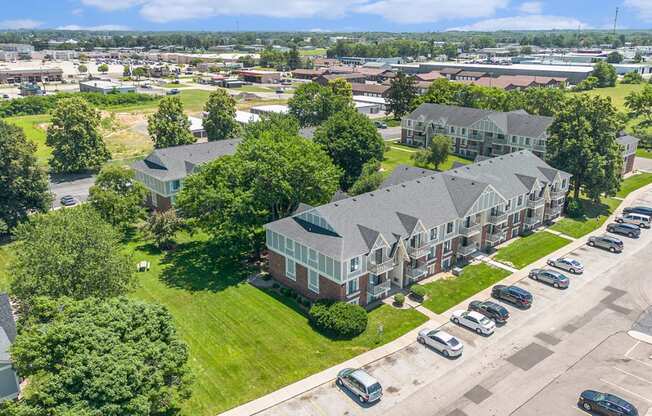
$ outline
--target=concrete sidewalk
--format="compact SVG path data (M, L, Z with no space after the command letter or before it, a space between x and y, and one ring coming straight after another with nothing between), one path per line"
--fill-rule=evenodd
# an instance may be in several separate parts
M447 323L453 310L465 309L471 299L489 299L491 295L491 286L463 301L441 314L437 314L421 306L415 308L430 318L427 322L393 341L373 350L364 353L356 357L280 389L262 397L222 413L225 416L246 416L256 414L320 386L333 381L340 370L347 367L356 368L366 366L413 344L419 331L425 328L437 328ZM606 226L615 216L615 211L604 223L600 228L576 240L519 270L498 263L488 258L480 260L514 272L499 283L508 285L515 284L524 279L528 278L529 271L535 268L545 267L548 258L560 257L586 244L588 237L592 235L598 235L605 232ZM634 201L647 190L652 189L652 184L633 192L622 202L621 206Z

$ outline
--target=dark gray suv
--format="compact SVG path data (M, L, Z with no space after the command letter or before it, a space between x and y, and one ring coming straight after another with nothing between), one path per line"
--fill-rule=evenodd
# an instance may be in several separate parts
M608 232L617 234L624 235L630 238L636 238L640 237L641 229L637 226L632 224L624 223L610 223L607 227Z
M622 252L624 246L622 241L617 238L605 234L601 236L594 236L590 237L587 244L592 247L598 247L609 251L613 253L618 253Z

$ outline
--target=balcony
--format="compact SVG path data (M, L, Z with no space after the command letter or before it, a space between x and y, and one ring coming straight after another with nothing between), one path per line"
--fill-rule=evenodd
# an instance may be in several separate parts
M413 247L408 245L407 250L408 255L413 258L416 259L423 257L429 253L430 249L430 245L426 244L423 244L417 247Z
M408 266L406 269L405 274L408 278L408 279L412 281L416 281L421 278L427 275L427 270L425 266L421 266L413 268Z
M552 200L557 200L565 197L566 195L566 191L562 190L554 190L550 192L550 196Z
M542 197L531 197L527 199L527 208L536 209L542 208L545 204L545 199Z
M469 256L475 253L479 249L474 245L470 244L470 245L459 246L457 252L459 256L465 257Z
M380 263L376 263L368 262L367 269L368 267L368 271L374 274L378 275L386 272L392 269L393 267L393 261L391 258Z
M507 221L507 213L501 212L490 214L488 222L491 224L497 225Z
M469 226L461 225L459 229L459 234L463 236L469 237L473 235L477 234L481 232L482 228L481 224L469 224Z
M547 207L545 213L545 217L548 219L556 217L560 215L562 211L562 207L560 206L555 206L551 207Z
M390 280L386 280L384 281L379 283L374 285L374 284L369 283L367 287L367 292L370 296L375 297L382 295L389 291L391 287L391 282Z
M529 226L533 226L539 224L541 221L542 220L538 217L525 217L525 225Z
M492 234L487 234L486 241L491 244L496 244L498 243L505 238L505 234L506 233L498 231L500 232L490 233Z

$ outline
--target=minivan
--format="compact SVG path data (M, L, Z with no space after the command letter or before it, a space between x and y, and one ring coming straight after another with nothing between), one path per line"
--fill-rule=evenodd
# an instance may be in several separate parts
M626 223L636 225L642 228L650 228L650 217L646 215L631 212L631 213L624 214L616 219L616 222L621 223Z
M359 369L346 368L340 371L337 376L336 383L341 387L345 387L351 392L356 395L360 403L371 403L380 399L383 394L382 388L379 382L374 378L363 370Z

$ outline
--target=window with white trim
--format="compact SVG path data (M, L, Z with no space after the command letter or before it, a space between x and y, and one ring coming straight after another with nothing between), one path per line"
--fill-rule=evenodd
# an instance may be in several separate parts
M438 237L438 229L439 228L435 227L430 230L430 240L433 241L437 239Z
M355 257L350 260L350 272L352 273L358 271L360 268L360 259L359 257Z
M454 224L453 222L449 222L446 226L446 234L449 234L453 232L454 228Z
M311 269L309 269L308 278L308 289L318 294L319 292L319 274L315 271Z
M445 253L447 253L451 251L452 247L452 240L446 240L448 241L444 242L443 251Z
M295 261L288 258L286 258L286 276L292 280L296 280L296 265Z
M355 293L359 291L358 282L358 277L347 282L347 295L349 295Z

